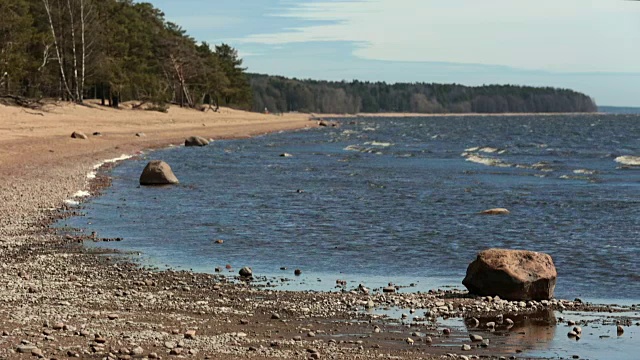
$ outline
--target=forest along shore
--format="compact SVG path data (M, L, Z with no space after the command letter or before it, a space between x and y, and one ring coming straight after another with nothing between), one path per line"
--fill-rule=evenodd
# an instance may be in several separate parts
M218 138L250 136L274 131L299 129L316 125L305 115L270 116L224 109L219 113L204 113L175 108L164 114L132 110L115 110L95 106L51 105L46 111L35 113L18 108L0 106L0 261L2 268L0 272L0 358L27 358L34 356L45 358L169 358L176 356L199 358L231 359L251 357L274 358L322 358L367 359L383 354L405 358L437 358L448 353L509 356L527 349L528 341L507 342L508 337L482 333L492 341L473 344L465 329L448 328L430 320L436 317L478 318L483 327L500 314L507 314L515 308L520 316L512 318L518 327L524 314L547 323L556 323L552 310L620 311L629 309L614 307L595 307L576 301L513 303L497 299L468 297L464 292L437 290L422 294L375 293L362 287L341 293L282 292L231 283L225 276L169 271L157 272L143 269L118 257L100 256L83 247L75 237L62 237L48 227L59 216L65 200L82 188L94 194L110 184L103 172L88 183L87 176L97 162L146 149L184 142L185 137L193 135ZM386 320L375 309L394 308L419 309L421 318L414 317L411 324ZM84 132L89 139L71 139L72 131Z

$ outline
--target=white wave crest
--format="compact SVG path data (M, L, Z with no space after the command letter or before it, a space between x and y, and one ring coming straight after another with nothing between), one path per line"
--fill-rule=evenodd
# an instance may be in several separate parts
M466 161L467 161L484 165L498 167L512 167L513 165L505 162L499 159L484 157L479 155L473 154L468 154L466 157Z
M624 165L631 166L640 166L640 156L620 156L615 159L616 162Z
M389 147L393 145L392 143L386 142L381 142L374 141L370 142L366 142L365 145L375 146L382 147Z
M583 169L578 169L573 171L574 175L575 174L592 175L596 173L596 171L595 170Z

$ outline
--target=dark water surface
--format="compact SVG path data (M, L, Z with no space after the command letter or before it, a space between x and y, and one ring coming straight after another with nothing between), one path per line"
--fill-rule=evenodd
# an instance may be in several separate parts
M416 283L415 291L443 285L459 285L469 264L480 250L497 247L543 251L553 256L559 275L556 296L564 298L640 300L640 165L640 121L640 116L586 115L545 117L455 117L341 120L342 127L275 134L244 140L217 141L204 148L182 148L154 151L142 159L127 161L112 170L113 186L86 204L86 216L65 220L65 224L95 231L102 237L122 237L125 241L95 245L142 252L142 263L212 272L217 267L232 263L233 267L251 266L257 275L292 277L293 268L303 269L303 276L293 283L296 288L330 290L338 278L380 287L390 281L399 284ZM139 188L138 177L149 159L167 160L182 183L176 187ZM509 216L481 216L477 212L494 207L506 207L512 212ZM293 157L278 156L289 152Z

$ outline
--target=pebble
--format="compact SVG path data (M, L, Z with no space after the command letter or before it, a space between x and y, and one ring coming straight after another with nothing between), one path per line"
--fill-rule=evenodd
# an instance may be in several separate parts
M620 336L624 334L624 328L620 325L618 325L617 328L617 335Z
M196 334L196 330L189 330L184 333L184 338L187 339L195 339Z
M449 335L451 334L451 330L448 328L446 328L442 330L442 333L445 335Z
M33 345L28 345L25 344L17 346L16 351L19 353L30 353L34 350L38 349L37 347Z
M479 335L471 334L469 336L472 342L481 342L483 341L483 337Z
M408 338L405 340L407 344L412 345L414 344L414 340L412 338Z
M115 314L110 314L107 316L109 320L115 320L119 318L119 315Z
M471 350L471 346L467 344L463 344L461 349L464 351L469 351Z

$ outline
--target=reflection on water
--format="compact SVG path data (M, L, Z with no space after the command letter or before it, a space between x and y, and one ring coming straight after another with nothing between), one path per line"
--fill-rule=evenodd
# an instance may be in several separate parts
M500 351L506 353L514 353L522 351L543 350L549 350L552 340L556 337L557 323L554 310L544 310L533 314L510 316L505 317L513 321L512 325L495 317L485 318L479 318L480 322L479 326L471 326L469 321L466 322L467 330L470 334L477 334L490 339L492 343L500 344ZM485 326L489 322L495 322L496 325L494 329L490 330Z

